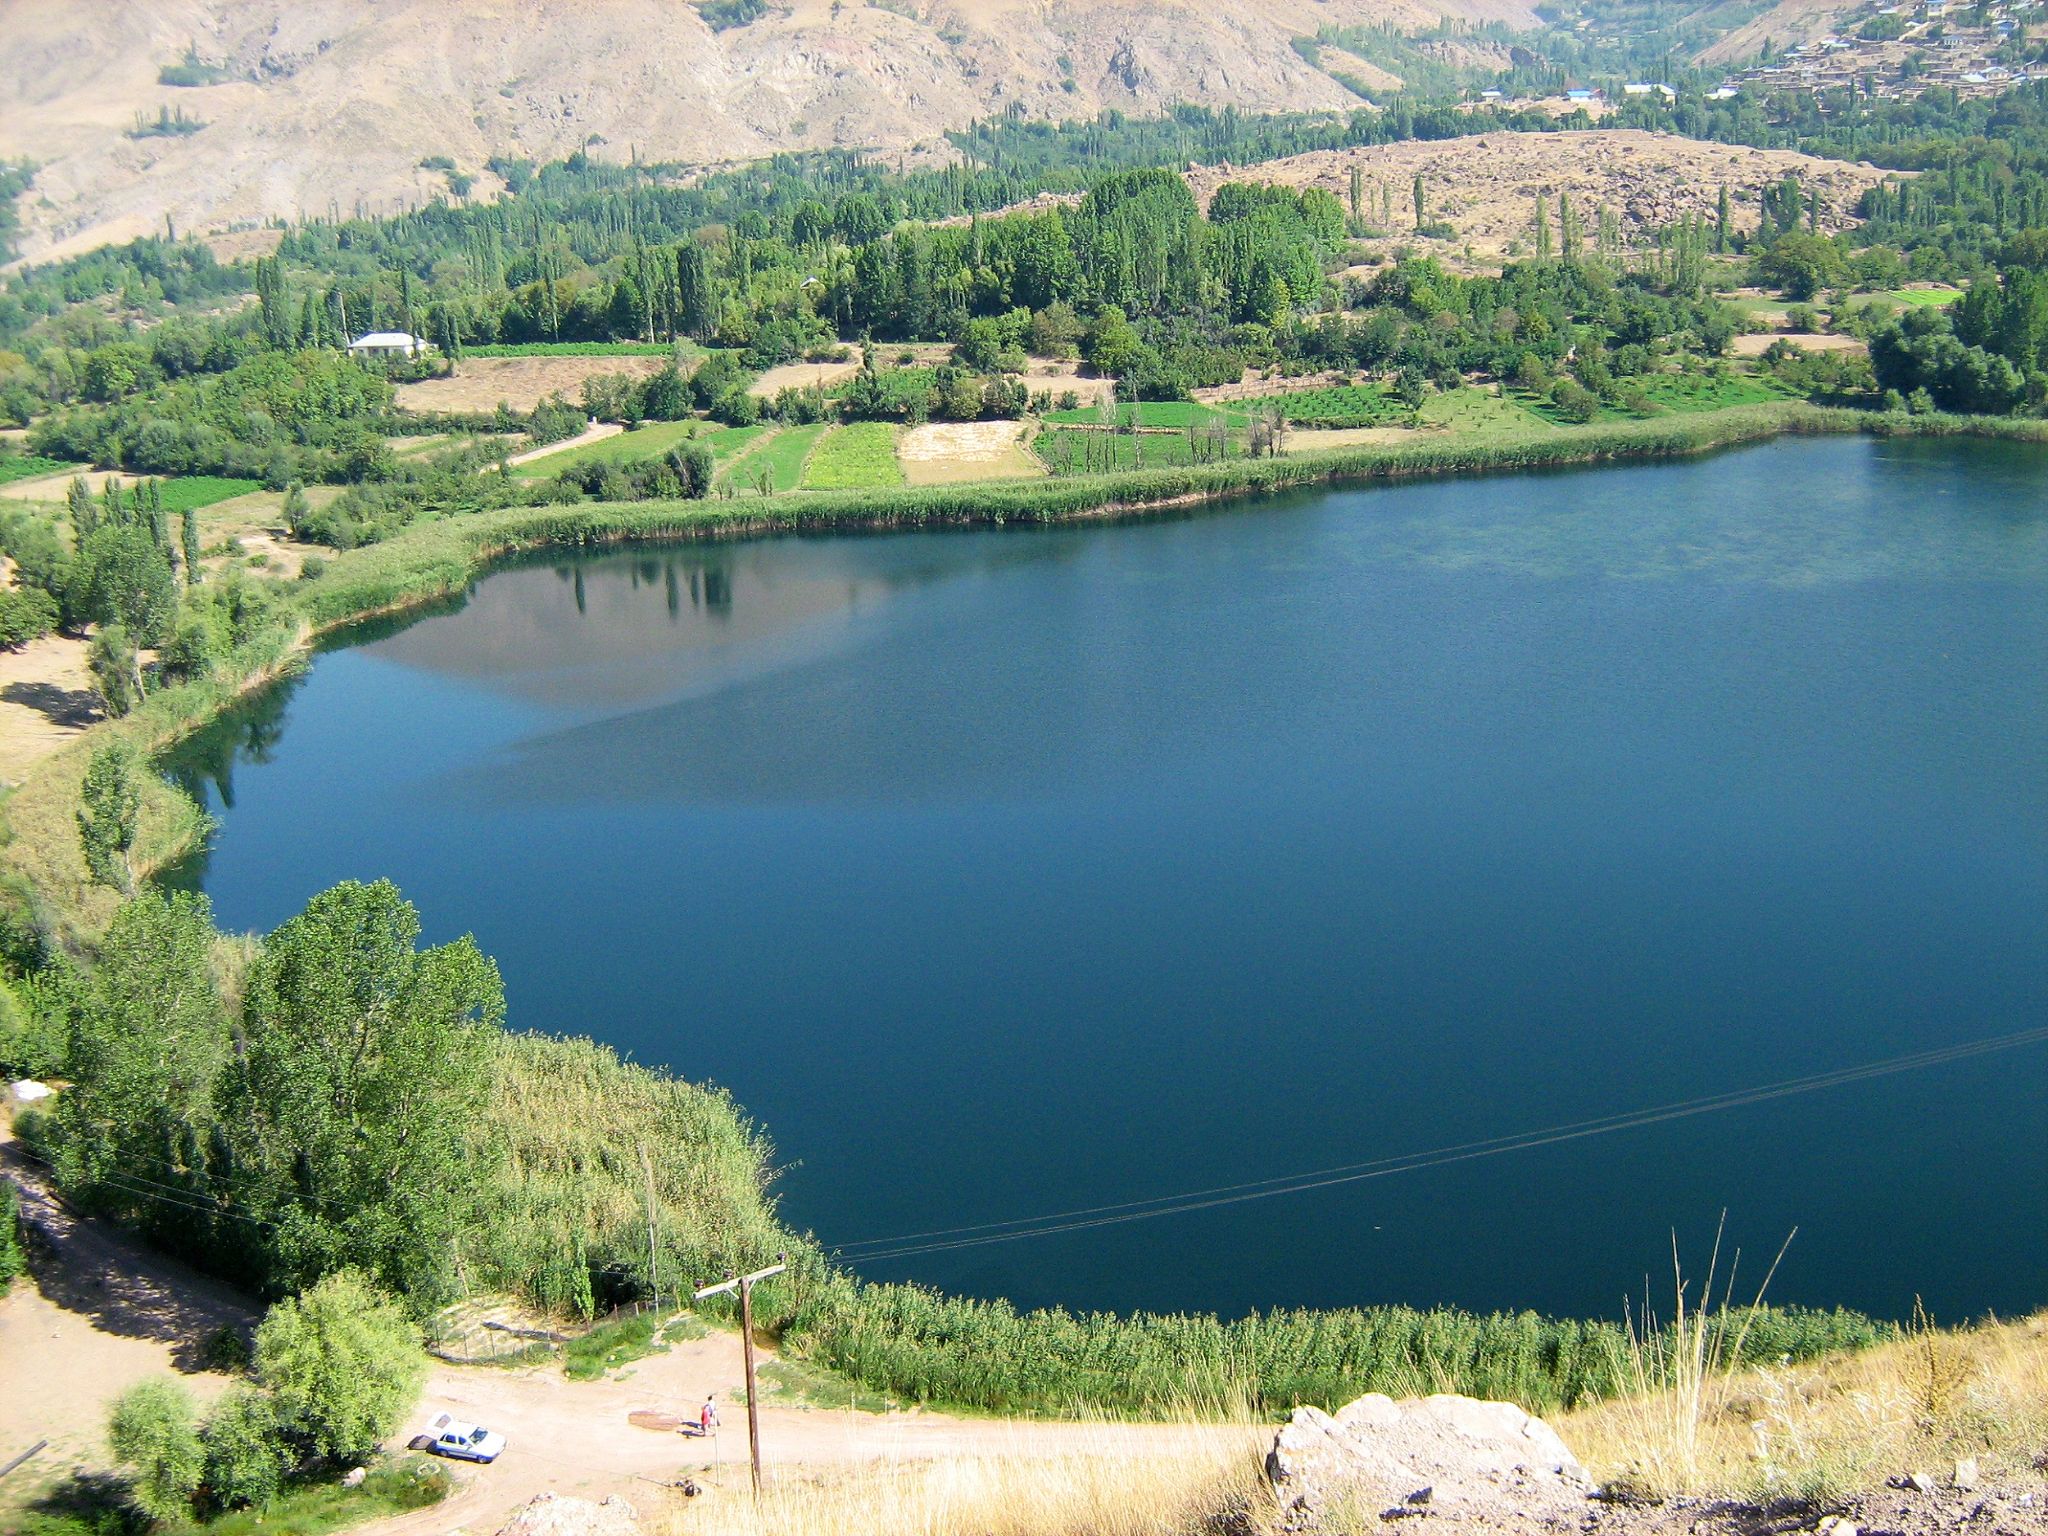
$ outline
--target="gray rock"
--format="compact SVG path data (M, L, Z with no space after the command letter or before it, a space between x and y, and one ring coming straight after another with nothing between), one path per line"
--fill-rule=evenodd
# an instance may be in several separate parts
M1934 1479L1923 1471L1915 1471L1906 1477L1904 1485L1924 1495L1932 1495L1938 1490Z
M1582 1519L1594 1484L1551 1427L1511 1404L1444 1395L1400 1402L1372 1393L1331 1414L1316 1408L1300 1408L1276 1436L1266 1468L1289 1530L1314 1531L1355 1526L1360 1515L1380 1511L1382 1519L1437 1514L1453 1521L1490 1522L1502 1531L1533 1530Z
M1979 1481L1979 1469L1976 1457L1959 1458L1955 1464L1953 1481L1958 1490L1971 1491L1977 1488Z

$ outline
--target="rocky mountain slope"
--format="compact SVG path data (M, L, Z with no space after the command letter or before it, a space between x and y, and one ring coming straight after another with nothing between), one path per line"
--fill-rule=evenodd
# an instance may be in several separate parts
M1290 41L1323 25L1376 21L1428 26L1442 17L1529 21L1528 0L886 0L774 0L757 20L715 31L692 0L0 0L0 158L29 157L42 168L21 204L24 256L46 257L164 227L197 232L306 212L391 211L447 192L448 175L420 163L445 157L487 197L498 185L482 168L492 154L556 159L572 151L710 163L811 146L933 147L944 131L1013 106L1036 118L1088 117L1105 107L1150 114L1181 100L1253 110L1351 108L1357 99L1294 53ZM189 52L207 71L198 86L161 84L158 72ZM164 109L206 124L193 133L135 136Z

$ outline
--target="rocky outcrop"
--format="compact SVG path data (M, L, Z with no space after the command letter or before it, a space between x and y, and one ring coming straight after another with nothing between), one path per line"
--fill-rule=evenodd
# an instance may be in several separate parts
M498 1532L498 1536L642 1536L638 1513L632 1504L616 1496L607 1497L601 1503L547 1492L537 1496L527 1504Z
M1331 1414L1313 1407L1300 1408L1279 1432L1267 1460L1267 1471L1288 1530L1314 1532L1369 1528L1376 1522L1440 1516L1431 1523L1474 1526L1508 1533L1576 1529L1583 1523L1594 1484L1552 1428L1511 1404L1447 1395L1398 1402L1372 1393Z

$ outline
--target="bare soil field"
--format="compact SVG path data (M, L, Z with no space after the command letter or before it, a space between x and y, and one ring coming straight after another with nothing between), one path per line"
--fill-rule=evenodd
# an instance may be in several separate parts
M394 403L406 411L488 412L502 402L519 411L530 410L546 397L557 394L574 404L579 400L583 382L592 376L624 374L639 380L661 370L668 359L658 357L618 356L466 357L455 364L454 376L398 385Z
M19 480L0 486L0 497L15 500L60 503L65 501L67 488L75 472L65 472L35 479ZM123 471L86 470L79 472L96 495L109 479L120 479L125 483L134 479L133 475Z
M749 387L748 394L768 400L784 389L831 385L852 377L861 368L859 348L851 348L849 360L839 363L789 363L765 370Z
M1043 391L1051 393L1055 398L1069 391L1077 395L1082 405L1091 405L1114 392L1114 383L1112 379L1081 375L1078 362L1032 358L1021 379L1033 394Z
M283 523L283 493L257 490L201 509L202 545L209 550L223 544L239 545L242 552L211 556L203 562L206 570L218 572L236 564L249 566L249 556L261 557L260 572L287 579L297 578L306 558L331 554L320 546L292 540ZM303 488L309 504L322 508L342 494L342 487L315 485Z
M622 434L624 429L619 423L593 422L583 431L575 436L510 455L506 461L508 465L517 466Z
M1369 205L1377 205L1379 187L1392 187L1398 224L1410 219L1412 177L1423 175L1429 215L1456 230L1456 244L1495 258L1531 235L1535 198L1551 198L1554 229L1557 195L1569 192L1590 238L1603 205L1616 211L1625 238L1640 236L1692 214L1712 220L1723 185L1735 196L1793 173L1821 196L1823 229L1845 228L1863 191L1887 175L1873 167L1824 160L1791 152L1715 144L1637 130L1596 130L1556 134L1488 134L1454 141L1414 142L1308 154L1252 167L1197 167L1186 178L1204 207L1219 185L1244 179L1295 187L1318 186L1344 199L1354 165L1365 178ZM1735 198L1736 228L1753 228L1757 219L1755 196ZM1424 251L1439 248L1438 241L1417 241Z
M1039 475L1046 472L1020 441L1025 430L1012 420L962 423L932 423L908 429L897 440L897 457L909 483L914 486Z
M1856 337L1826 333L1767 332L1738 335L1730 344L1730 352L1737 357L1759 357L1775 343L1782 340L1806 352L1828 352L1859 353L1867 351L1867 343Z

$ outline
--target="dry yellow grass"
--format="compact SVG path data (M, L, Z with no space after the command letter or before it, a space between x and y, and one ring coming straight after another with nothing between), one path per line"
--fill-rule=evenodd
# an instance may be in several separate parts
M648 1523L665 1536L1184 1536L1191 1531L1264 1526L1273 1502L1263 1474L1263 1457L1272 1430L1243 1424L1188 1427L1185 1438L1160 1454L1141 1457L998 1455L894 1462L772 1484L757 1503L745 1495L743 1474L718 1494L698 1499L675 1498Z
M1922 1468L1944 1476L1960 1458L1976 1457L1990 1474L2031 1462L2048 1436L2048 1312L2020 1321L1946 1331L1918 1325L1899 1340L1862 1353L1832 1356L1797 1366L1773 1365L1722 1377L1703 1396L1701 1415L1692 1427L1671 1391L1611 1402L1558 1416L1553 1424L1598 1480L1628 1482L1654 1493L1727 1493L1826 1499L1880 1484L1885 1477Z

